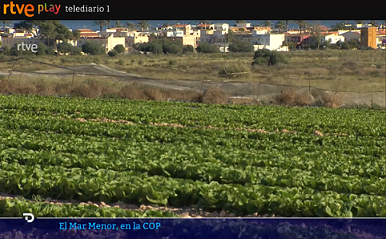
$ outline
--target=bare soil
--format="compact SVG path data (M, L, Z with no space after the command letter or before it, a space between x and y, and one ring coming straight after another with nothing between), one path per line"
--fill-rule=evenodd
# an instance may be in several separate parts
M63 200L59 200L48 198L41 202L60 206L66 204L94 205L94 206L103 208L106 207L113 207L120 208L124 210L133 211L146 211L150 210L159 211L167 211L172 212L180 217L185 218L199 218L206 217L204 218L219 217L236 217L236 215L232 213L227 212L223 210L221 212L215 211L211 212L200 209L186 207L184 208L178 208L162 206L148 205L141 205L127 204L123 202L119 202L111 204L107 204L103 202L82 202L74 200L69 201ZM18 196L6 194L0 194L0 200L9 199L14 199L18 198ZM245 217L275 217L275 215L270 215L266 214L264 215L260 215L257 213L253 213L255 214L244 216ZM31 202L40 202L35 200L25 199Z

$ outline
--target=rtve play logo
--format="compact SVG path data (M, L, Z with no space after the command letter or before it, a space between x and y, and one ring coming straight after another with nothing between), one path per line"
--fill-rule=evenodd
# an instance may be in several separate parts
M16 15L16 14L20 15L24 15L30 18L34 16L37 11L37 14L46 13L50 13L58 14L61 6L60 4L49 4L45 3L41 4L36 4L36 7L32 4L21 4L15 3L11 0L10 3L3 4L3 14L5 15L9 14Z

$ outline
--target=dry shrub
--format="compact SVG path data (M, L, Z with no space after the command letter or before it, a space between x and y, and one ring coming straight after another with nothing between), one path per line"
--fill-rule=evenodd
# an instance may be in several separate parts
M6 94L13 93L13 91L14 87L15 87L13 82L8 81L4 80L1 80L0 83L0 93L2 94Z
M202 97L202 103L209 104L227 104L228 102L228 95L220 89L217 87L213 87L206 90Z
M297 94L298 94L294 88L286 88L282 90L281 93L277 94L274 98L277 104L284 105L294 105Z
M295 104L301 106L308 106L312 104L313 103L313 99L312 95L311 95L308 93L305 93L301 94L297 94L295 98Z
M54 90L57 94L62 95L69 94L71 91L71 84L67 83L59 83L61 84L57 84L54 88Z
M343 102L343 100L344 96L340 93L336 93L326 92L327 93L323 94L322 99L324 106L330 108L338 108L342 106Z
M36 87L34 86L29 86L15 85L15 87L12 93L21 94L27 95L28 94L36 94Z
M166 95L163 91L163 89L159 88L148 88L143 91L143 92L147 99L150 100L160 101L167 100L167 96Z
M281 91L281 93L277 94L274 98L277 104L284 105L292 106L296 105L303 106L311 105L313 101L313 96L308 93L304 93L300 94L293 88L286 88Z
M98 98L101 94L102 88L101 84L95 81L94 81L89 82L89 83L75 87L74 88L72 91L72 95L79 97L90 98Z
M53 88L44 84L37 84L36 87L36 94L40 95L45 96L53 95L54 94L54 90L52 89Z
M134 100L146 100L147 98L144 93L143 88L142 90L139 86L139 84L134 83L126 86L124 86L122 87L119 92L119 96L125 99Z
M198 92L186 90L183 91L179 90L172 89L168 89L164 91L168 99L181 101L185 100L189 102L197 102L197 103L201 102L201 101L203 94Z
M196 103L202 102L203 94L198 92L190 91L183 91L182 94L183 99L185 99L191 102L198 102Z

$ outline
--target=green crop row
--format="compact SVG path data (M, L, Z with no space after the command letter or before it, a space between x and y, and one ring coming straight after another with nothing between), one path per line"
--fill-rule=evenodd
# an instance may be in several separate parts
M136 172L118 172L106 170L80 169L68 169L57 166L24 166L17 164L10 164L2 163L1 168L3 173L0 177L0 191L27 197L35 195L68 200L73 199L81 201L102 201L110 203L120 201L137 204L148 203L178 207L185 206L195 206L205 209L227 210L240 215L247 215L255 212L264 213L273 213L285 216L293 215L312 216L377 216L386 215L386 200L385 196L359 195L353 195L347 198L348 194L341 194L330 191L319 192L315 189L296 187L283 187L248 184L244 186L236 184L220 184L216 182L206 183L197 181L167 178L159 176L150 176ZM330 207L334 207L330 213ZM383 187L381 183L378 188Z
M207 105L164 102L141 102L121 100L99 100L30 96L0 96L0 109L16 109L25 112L40 113L44 114L48 112L75 117L92 118L104 118L128 120L137 123L147 123L151 122L164 123L177 123L189 126L206 126L252 128L269 130L284 129L308 133L318 130L324 132L346 133L354 135L382 136L386 138L386 124L379 124L386 119L384 111L333 109L315 108L258 107L251 107L239 105Z

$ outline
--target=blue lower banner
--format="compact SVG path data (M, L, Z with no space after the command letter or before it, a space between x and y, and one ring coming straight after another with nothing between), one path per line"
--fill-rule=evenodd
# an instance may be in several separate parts
M29 239L79 239L87 238L100 239L104 238L118 239L122 238L139 239L214 239L218 238L225 239L287 239L294 238L353 239L359 238L370 239L386 239L386 219L380 218L371 218L367 219L361 218L340 219L336 218L262 218L190 218L167 218L89 218L35 218L32 214L26 213L23 218L0 218L0 239L6 238Z

